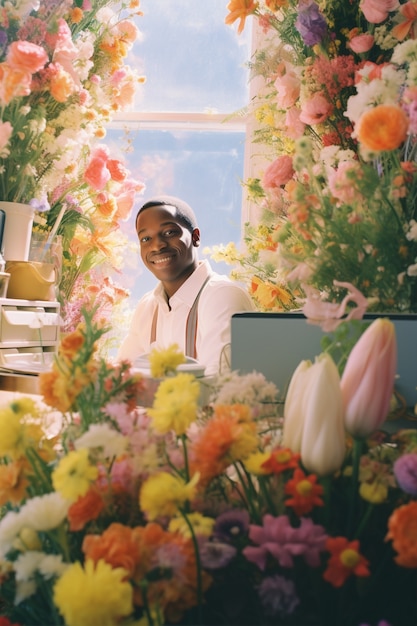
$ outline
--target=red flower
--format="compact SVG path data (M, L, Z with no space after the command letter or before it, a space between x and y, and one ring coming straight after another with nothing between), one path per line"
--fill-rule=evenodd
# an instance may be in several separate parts
M323 578L335 587L341 587L352 573L357 576L364 577L371 575L368 567L369 563L368 560L360 554L359 549L360 545L358 540L350 541L344 537L337 537L333 538L329 537L326 543L326 548L331 554L327 568L323 574Z
M293 451L289 448L277 448L271 452L270 457L262 464L262 468L273 473L278 474L283 472L288 469L294 469L298 467L298 463L300 458L300 454L291 452Z
M317 483L317 477L314 473L307 476L299 467L294 472L293 478L288 481L285 486L285 494L293 496L285 502L286 506L292 507L296 514L300 516L307 514L316 506L323 506L323 501L320 496L323 494L323 487Z

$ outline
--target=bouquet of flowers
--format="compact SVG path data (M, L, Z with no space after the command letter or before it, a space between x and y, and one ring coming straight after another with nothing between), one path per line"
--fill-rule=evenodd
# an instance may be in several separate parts
M253 141L260 143L269 162L258 168L258 175L246 181L249 197L263 209L262 224L273 230L277 249L275 261L279 283L283 273L290 285L304 296L340 303L346 292L333 281L351 283L367 297L369 309L380 311L413 311L417 309L416 278L417 249L415 203L417 188L415 108L417 90L415 76L417 45L415 37L416 17L412 2L385 1L322 2L313 0L263 0L259 1L231 0L226 23L240 19L238 31L242 31L247 16L253 16L261 33L259 46L250 64L254 76L263 76L264 85L255 98L251 112L256 124Z
M131 104L137 87L144 80L125 63L125 58L137 37L138 30L133 20L140 14L138 1L115 3L108 0L41 2L13 0L2 5L0 24L0 200L30 204L36 209L34 232L40 241L38 262L48 260L48 252L57 235L63 235L64 273L60 296L62 303L68 301L78 275L86 273L105 260L117 268L121 264L116 260L124 243L118 223L129 216L136 195L144 186L131 177L121 158L110 154L109 149L99 142L106 136L105 128L115 114ZM115 247L113 256L108 252Z
M188 624L270 625L358 626L365 623L412 626L416 623L417 543L417 430L403 430L390 435L381 428L389 407L395 369L395 327L388 319L378 319L367 328L349 354L342 376L329 353L320 354L314 363L302 361L290 382L283 415L272 409L276 388L257 373L244 376L232 371L214 388L208 405L200 402L201 384L193 375L175 371L184 358L175 346L150 354L152 376L162 378L150 408L139 407L145 381L125 363L115 366L96 357L96 344L104 332L86 312L82 325L64 339L51 371L40 376L43 399L52 412L23 397L0 410L0 504L0 552L1 562L0 613L3 624L89 626Z

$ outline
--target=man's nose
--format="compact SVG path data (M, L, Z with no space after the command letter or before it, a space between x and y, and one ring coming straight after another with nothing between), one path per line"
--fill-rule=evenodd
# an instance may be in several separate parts
M158 235L152 239L152 246L154 250L162 250L166 248L167 247L167 243L164 237Z

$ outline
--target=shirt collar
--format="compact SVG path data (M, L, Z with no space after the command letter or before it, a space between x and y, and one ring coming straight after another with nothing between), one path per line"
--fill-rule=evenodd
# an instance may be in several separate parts
M170 299L170 305L173 307L180 303L184 303L190 308L191 308L198 293L206 278L213 274L212 268L207 260L199 261L198 267L195 270L180 287ZM161 282L159 283L154 291L155 296L159 301L163 300L166 305L166 296Z

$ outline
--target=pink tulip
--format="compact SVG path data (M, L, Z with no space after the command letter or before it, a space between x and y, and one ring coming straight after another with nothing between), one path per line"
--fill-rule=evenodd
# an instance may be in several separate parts
M349 355L341 381L341 386L345 412L345 429L355 438L365 438L375 431L384 421L389 411L390 403L394 388L397 362L397 344L394 324L388 318L377 318L364 332Z

